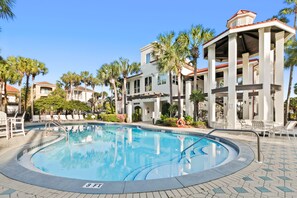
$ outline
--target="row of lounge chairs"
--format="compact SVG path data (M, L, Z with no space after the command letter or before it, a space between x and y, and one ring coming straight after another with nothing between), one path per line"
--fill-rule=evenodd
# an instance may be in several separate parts
M84 120L84 116L82 115L73 115L73 116L69 114L69 115L65 116L67 115L52 115L54 116L48 115L33 115L32 122L36 122L53 121L51 120L58 121L80 121Z

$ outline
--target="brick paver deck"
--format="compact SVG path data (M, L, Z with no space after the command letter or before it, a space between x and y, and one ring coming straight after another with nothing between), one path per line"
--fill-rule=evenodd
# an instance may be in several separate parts
M238 172L229 176L206 183L186 188L155 192L128 194L83 194L53 190L27 184L10 179L0 173L0 198L17 197L40 197L63 198L80 198L97 197L112 198L119 197L136 198L182 197L271 197L297 197L297 138L277 137L269 137L261 138L261 151L263 163L254 162L249 166ZM21 136L7 140L0 137L0 161L1 155L18 146L34 141L38 141L46 135L43 133L31 132L25 137ZM256 146L256 141L255 136L243 134L225 133L218 133L213 135L215 135L240 141L249 145L255 150Z

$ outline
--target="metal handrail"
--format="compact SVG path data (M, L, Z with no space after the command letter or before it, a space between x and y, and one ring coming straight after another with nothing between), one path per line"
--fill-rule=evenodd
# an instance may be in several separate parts
M69 134L66 129L62 124L61 126L61 123L57 121L48 121L50 122L46 122L45 125L45 129L47 130L50 126L52 124L56 126L57 127L61 128L64 132L66 135L66 141L68 141L69 137L68 136Z
M261 163L260 146L260 137L258 133L253 130L245 130L229 129L214 129L208 133L204 135L198 140L190 145L181 152L180 160L185 156L185 152L193 146L198 143L202 140L205 139L211 134L217 131L232 132L246 132L255 134L257 138L257 146L258 162Z

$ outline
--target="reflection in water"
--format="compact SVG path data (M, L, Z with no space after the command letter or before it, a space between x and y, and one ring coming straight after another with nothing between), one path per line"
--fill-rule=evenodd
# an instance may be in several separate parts
M183 175L204 170L206 168L210 168L221 163L226 159L228 152L224 147L214 142L204 139L190 150L186 153L186 157L179 161L181 151L200 138L196 136L183 135L170 133L161 133L144 130L139 128L117 125L91 125L74 125L66 127L70 132L69 142L62 141L41 150L32 157L32 161L37 168L54 175L73 178L93 180L110 181L138 180L177 176L178 175Z

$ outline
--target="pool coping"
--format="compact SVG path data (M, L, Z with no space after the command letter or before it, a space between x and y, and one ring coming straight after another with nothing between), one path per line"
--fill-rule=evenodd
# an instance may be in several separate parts
M19 164L18 159L23 151L27 152L26 149L35 148L41 144L40 142L31 145L25 148L22 146L9 152L7 152L1 156L0 171L3 174L12 179L26 183L42 187L53 189L73 192L77 193L106 194L115 194L143 192L147 192L182 188L204 183L230 175L237 172L246 167L254 161L254 152L250 147L240 142L214 136L210 136L210 139L224 143L231 146L238 151L238 156L233 160L225 164L200 172L187 175L169 178L158 179L137 181L101 181L103 182L98 181L74 179L54 176L33 171L26 168ZM159 128L162 130L173 132L199 135L200 133L188 131L178 131L174 129L169 129ZM82 188L87 183L99 183L104 184L99 188ZM158 127L146 127L141 128L151 129L158 130ZM44 144L59 138L58 137L53 140L44 140ZM83 122L86 123L99 123L97 122ZM134 127L138 125L130 125ZM99 122L104 124L103 122Z

